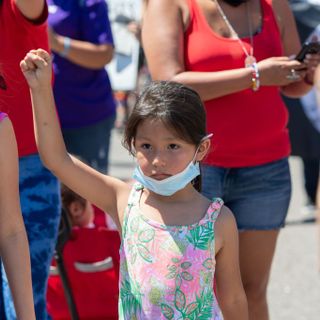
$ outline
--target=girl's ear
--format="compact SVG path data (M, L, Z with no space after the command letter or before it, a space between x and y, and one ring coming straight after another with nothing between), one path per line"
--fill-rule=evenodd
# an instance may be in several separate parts
M131 153L135 158L136 154L135 143L135 139L133 139L131 143Z
M202 161L208 152L211 146L211 140L208 138L201 142L201 143L198 149L197 154L195 159L197 162Z

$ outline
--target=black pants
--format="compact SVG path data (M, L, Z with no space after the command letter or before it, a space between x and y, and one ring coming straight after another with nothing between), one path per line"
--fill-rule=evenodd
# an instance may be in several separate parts
M318 183L319 176L320 160L318 159L309 159L303 158L304 172L305 188L308 198L308 199L311 204L315 204L316 200L316 196Z

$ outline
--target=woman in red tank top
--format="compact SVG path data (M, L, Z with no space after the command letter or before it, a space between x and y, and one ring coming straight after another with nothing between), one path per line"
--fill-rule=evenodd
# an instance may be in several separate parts
M292 97L298 97L311 90L314 73L314 67L319 64L320 55L311 55L301 63L290 57L296 55L301 47L294 20L287 1L278 0L149 0L145 11L142 34L144 48L153 79L182 82L196 89L205 103L207 114L207 130L214 134L212 150L202 168L203 194L209 197L220 196L235 214L239 231L240 264L243 283L247 294L249 309L249 319L269 320L266 298L266 292L271 264L279 231L283 227L289 203L291 190L290 177L287 158L290 152L290 146L287 128L287 111L279 93ZM225 288L232 281L224 279L221 282L218 269L216 275L218 288ZM220 301L229 298L227 291L217 289Z

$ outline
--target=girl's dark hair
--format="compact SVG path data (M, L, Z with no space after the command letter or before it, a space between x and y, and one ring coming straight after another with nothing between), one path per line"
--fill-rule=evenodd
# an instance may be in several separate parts
M86 206L87 201L79 195L73 191L63 184L61 184L61 193L62 207L68 212L66 213L70 213L69 208L70 204L74 202L78 202L81 206L83 208L87 207Z
M128 120L124 133L123 146L133 155L133 147L138 127L144 120L160 120L170 130L174 131L180 138L189 143L198 146L203 138L206 136L206 115L204 107L200 97L196 91L182 84L166 81L154 81L144 89L137 101ZM195 188L198 190L194 183Z
M236 6L234 7L241 5L241 4L246 2L249 0L222 0L232 6Z

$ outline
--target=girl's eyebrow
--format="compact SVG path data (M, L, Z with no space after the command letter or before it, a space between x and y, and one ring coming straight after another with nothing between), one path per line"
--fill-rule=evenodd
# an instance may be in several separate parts
M179 141L177 140L181 141L183 139L176 137L165 137L163 138L162 139L162 140L171 141ZM137 136L135 140L145 140L150 141L154 139L149 137L143 136ZM156 137L153 138L158 141L160 140Z
M151 139L145 136L141 136L137 135L135 139L136 140L149 140Z

